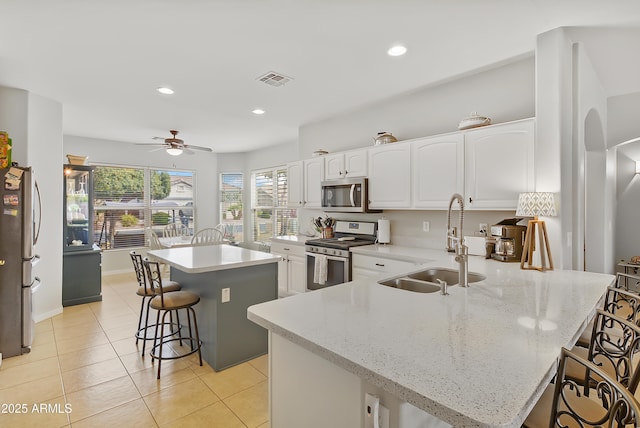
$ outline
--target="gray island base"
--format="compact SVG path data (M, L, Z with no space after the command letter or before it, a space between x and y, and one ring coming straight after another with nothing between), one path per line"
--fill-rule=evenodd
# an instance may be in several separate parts
M188 247L149 251L149 257L171 265L171 279L180 283L183 289L197 293L201 299L195 307L200 337L203 343L202 350L203 359L215 370L219 371L268 353L268 341L267 330L247 319L247 308L252 305L277 299L277 266L278 256L227 245L214 245L212 246ZM223 297L228 291L228 302Z

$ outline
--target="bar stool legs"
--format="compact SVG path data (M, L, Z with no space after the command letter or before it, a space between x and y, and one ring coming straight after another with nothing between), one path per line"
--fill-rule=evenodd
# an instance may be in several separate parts
M158 368L157 379L160 379L162 360L168 360L182 358L197 352L199 357L199 366L203 365L202 361L201 350L202 343L199 338L199 333L197 324L196 313L192 306L185 308L187 311L187 320L189 336L184 338L180 329L178 332L178 337L174 337L169 339L165 339L164 331L165 319L168 313L170 317L173 310L164 310L161 318L159 310L157 316L157 323L160 327L160 334L156 334L153 346L150 354L153 360L158 360ZM174 349L171 351L176 355L163 355L164 345L174 342L179 342L181 348L183 345L183 341L188 342L190 348L189 352L181 353ZM195 337L192 330L192 324L191 319L193 316L193 328L195 331Z

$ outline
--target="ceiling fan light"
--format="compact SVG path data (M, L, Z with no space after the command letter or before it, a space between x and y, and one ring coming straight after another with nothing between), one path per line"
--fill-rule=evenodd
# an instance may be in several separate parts
M166 151L167 153L173 156L177 156L182 154L182 150L181 148L169 147L171 148L167 148Z
M400 56L404 55L407 51L406 47L402 45L397 45L392 47L387 51L388 55L393 56Z

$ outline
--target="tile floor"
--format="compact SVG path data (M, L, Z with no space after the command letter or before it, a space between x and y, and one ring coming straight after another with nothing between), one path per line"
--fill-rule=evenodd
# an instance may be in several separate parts
M37 324L31 353L3 360L0 371L0 427L112 427L121 424L128 427L181 427L268 428L267 355L216 373L206 362L201 368L196 354L177 360L163 361L161 379L156 379L156 370L149 357L142 358L134 337L141 298L135 294L137 285L134 274L103 276L103 301L64 308L63 314Z

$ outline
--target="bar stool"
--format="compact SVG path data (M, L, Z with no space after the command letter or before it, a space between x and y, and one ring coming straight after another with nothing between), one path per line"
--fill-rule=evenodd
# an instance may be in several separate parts
M156 324L149 325L149 305L152 298L156 296L154 290L148 282L146 273L143 264L142 256L134 251L130 251L130 255L134 268L139 287L135 293L142 297L140 309L138 328L135 335L137 344L140 339L143 340L142 355L144 357L146 341L155 339L155 331L153 335L147 335L148 328L157 328ZM170 281L164 284L164 288L165 292L170 292L179 291L182 287L176 281ZM173 323L172 317L170 320L170 332L166 334L168 336L176 333L179 327L179 319L177 319L177 323ZM142 324L143 318L143 314L146 314L144 324Z
M200 301L200 297L196 294L188 291L183 291L165 292L160 272L160 267L158 262L153 262L145 258L143 263L150 284L156 295L150 300L150 307L157 310L157 318L156 323L159 327L160 333L157 328L154 340L154 344L150 353L151 357L158 360L158 372L157 379L160 379L161 367L162 360L175 359L184 357L192 354L198 351L200 367L202 363L201 349L202 342L200 342L195 310L192 308ZM176 315L180 309L186 309L189 332L189 337L183 337L180 328L178 331L178 337L174 337L169 339L165 339L164 330L166 315L175 311ZM183 353L179 353L174 347L172 355L163 355L163 346L179 340L181 347L184 340L190 343L190 351ZM193 327L195 331L195 336L193 335L191 317L193 317Z

